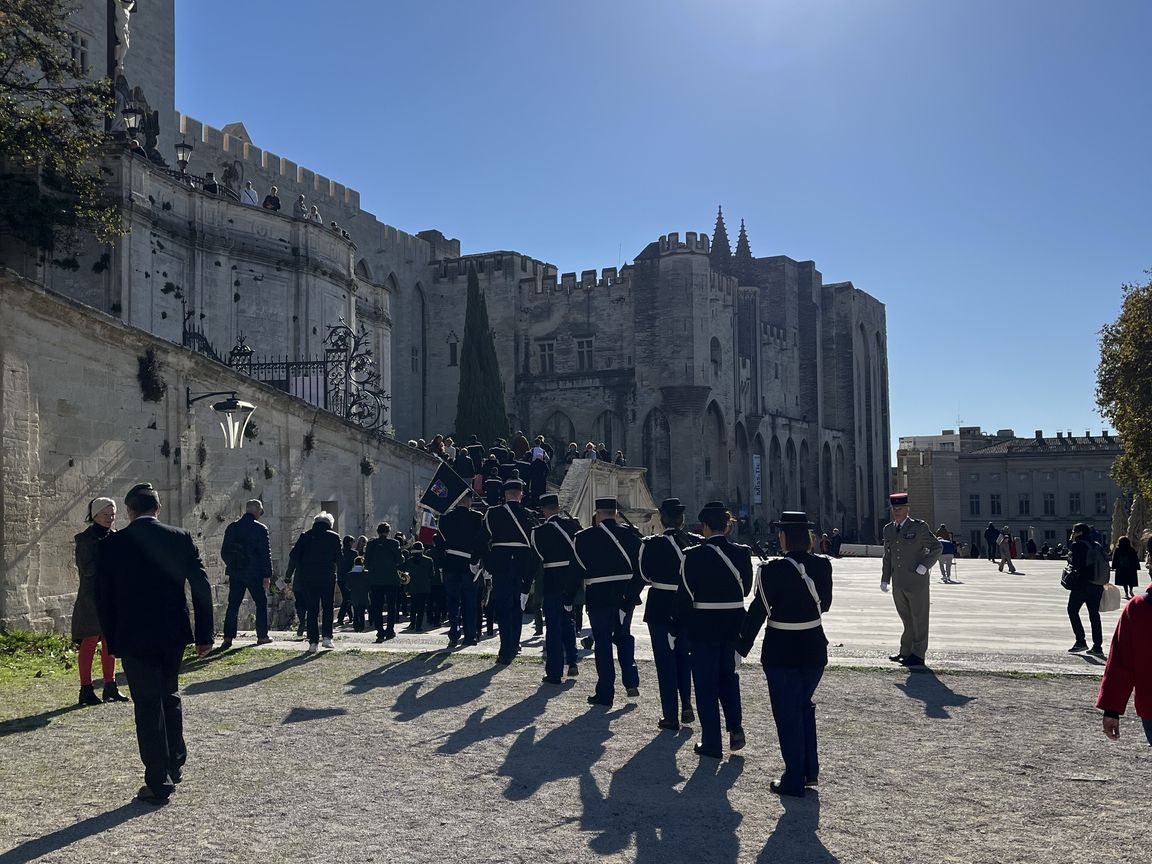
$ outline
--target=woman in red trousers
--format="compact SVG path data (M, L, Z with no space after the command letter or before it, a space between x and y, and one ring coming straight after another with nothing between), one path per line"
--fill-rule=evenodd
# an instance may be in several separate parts
M126 702L128 698L119 692L115 680L115 660L104 643L96 605L96 563L100 542L111 533L116 516L116 505L110 498L99 497L90 501L86 520L90 527L75 536L75 557L79 575L79 583L72 618L72 639L79 647L78 666L81 686L78 700L80 705L94 705L102 702ZM101 645L101 662L104 685L102 699L96 695L93 687L92 668L97 645Z

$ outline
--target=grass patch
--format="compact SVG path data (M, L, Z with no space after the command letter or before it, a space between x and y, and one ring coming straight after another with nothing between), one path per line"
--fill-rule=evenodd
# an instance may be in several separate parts
M76 650L70 638L57 633L41 633L19 630L0 632L0 682L15 682L39 678L58 678L69 674L75 669L77 660Z

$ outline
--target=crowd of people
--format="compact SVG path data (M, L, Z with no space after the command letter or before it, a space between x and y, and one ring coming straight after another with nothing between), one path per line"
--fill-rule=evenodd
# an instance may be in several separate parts
M783 555L774 559L731 539L738 521L722 502L710 502L697 514L698 534L685 530L685 505L671 497L658 506L663 532L644 537L622 517L615 498L596 499L594 523L586 527L561 510L557 493L544 491L529 508L525 482L514 472L504 479L485 477L481 496L466 482L443 512L430 545L401 535L382 522L372 540L336 534L331 515L321 511L293 545L287 568L310 653L332 645L333 618L356 629L374 628L378 643L392 639L406 609L409 631L448 624L448 647L477 644L484 625L499 639L495 663L508 665L520 651L524 613L532 597L540 608L545 637L543 686L558 685L581 674L576 639L587 613L596 673L588 704L610 708L616 697L617 675L629 699L641 694L631 619L647 588L644 617L652 644L662 732L698 722L700 735L694 751L703 758L722 758L725 746L736 752L745 746L739 666L764 630L760 658L785 770L770 791L797 797L820 780L814 696L829 657L822 616L832 605L832 557L815 554L814 526L803 512L784 512L770 524ZM205 569L190 533L159 522L160 498L150 484L137 484L124 499L130 525L116 532L116 502L100 496L89 505L90 526L75 539L81 578L74 635L85 649L81 665L81 704L95 702L90 668L95 644L103 643L104 701L128 701L116 688L114 662L120 656L129 683L145 777L139 800L162 805L179 782L186 755L178 683L181 658L188 643L205 657L214 642L212 597ZM898 653L889 658L911 669L924 666L928 645L928 581L948 542L910 514L907 494L891 495L892 522L885 526L881 589L890 593L904 626ZM1113 739L1132 691L1152 744L1152 612L1148 593L1131 598L1119 622L1096 705L1104 712L1103 732ZM267 592L273 573L262 502L254 499L226 530L221 550L230 586L221 649L236 637L237 611L246 594L255 601L257 643L268 643ZM1087 525L1076 525L1064 582L1081 606L1089 606L1095 652L1102 645L1098 609L1100 558ZM188 615L185 585L191 591L195 628ZM1074 651L1087 649L1081 626ZM469 449L458 447L452 463Z

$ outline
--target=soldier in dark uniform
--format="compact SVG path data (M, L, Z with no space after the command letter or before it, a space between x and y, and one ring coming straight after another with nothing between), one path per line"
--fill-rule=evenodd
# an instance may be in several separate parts
M497 477L486 478L484 484L484 489L485 503L490 508L499 507L504 503L503 488L503 482Z
M677 497L663 500L659 507L659 515L665 530L662 534L644 538L639 555L639 569L644 582L650 586L643 617L649 629L658 681L663 718L658 722L659 728L670 731L679 731L681 721L688 724L696 719L691 706L691 672L688 639L671 637L671 629L685 549L702 543L704 538L683 529L685 507Z
M721 759L720 710L722 706L731 750L739 750L745 746L738 675L736 669L737 645L745 615L743 598L752 590L753 576L750 547L729 542L727 534L736 521L722 502L709 502L697 517L703 526L705 543L686 550L671 630L675 639L688 638L690 647L692 674L702 739L693 749L698 755Z
M909 517L908 494L902 492L889 495L893 521L884 526L882 534L884 546L882 569L881 591L888 593L890 582L894 602L903 626L899 653L888 658L911 668L923 667L928 644L930 601L930 572L941 554L942 544L925 521Z
M585 602L594 640L597 681L595 694L587 698L590 704L610 707L614 701L615 678L613 646L617 649L622 681L629 697L639 696L639 676L634 657L635 641L630 631L633 612L644 584L637 572L640 541L638 533L617 523L617 502L615 498L598 498L595 502L597 524L578 533L575 539L577 558L584 571Z
M542 561L541 600L545 625L545 683L562 684L561 677L566 662L569 677L577 676L578 672L575 629L573 618L573 602L583 575L575 553L574 538L581 528L577 520L561 516L558 497L554 492L540 495L539 504L545 519L543 524L533 529L531 543Z
M440 555L448 610L449 628L449 648L455 647L463 630L463 645L468 646L478 644L478 605L479 595L476 587L479 561L478 551L483 535L483 517L472 508L473 492L467 491L454 509L440 517L434 545Z
M812 698L827 664L827 643L820 616L829 610L832 599L832 568L829 559L810 554L812 525L804 512L785 512L772 525L787 556L761 565L754 595L741 632L739 652L747 657L763 624L767 623L760 660L766 674L772 710L785 769L779 780L770 782L770 790L778 795L803 796L806 787L816 785L819 772L815 709Z
M531 513L522 507L523 483L517 478L506 480L503 486L505 502L500 506L490 508L485 515L482 548L486 549L483 566L492 574L491 601L500 636L500 644L497 662L507 666L519 651L523 608L522 595L526 595L533 581L540 559L529 543L532 526Z

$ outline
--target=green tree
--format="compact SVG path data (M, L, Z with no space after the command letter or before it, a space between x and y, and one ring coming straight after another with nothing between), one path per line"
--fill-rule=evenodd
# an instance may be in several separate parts
M470 263L468 275L466 317L460 360L460 378L455 429L456 440L465 441L467 436L477 435L483 443L488 444L498 437L507 437L508 431L502 381L488 317L486 302L474 267Z
M1113 465L1112 476L1123 489L1138 489L1146 500L1152 500L1152 338L1152 281L1145 284L1130 284L1123 287L1124 297L1118 319L1100 330L1100 361L1097 371L1096 400L1103 416L1107 418L1120 436L1124 451Z
M99 163L100 150L106 142L104 123L113 108L112 90L108 80L90 81L79 75L71 55L72 36L65 23L75 10L74 0L0 0L0 232L46 250L72 238L77 228L92 230L100 240L109 240L121 230L118 210L104 194L104 174Z

